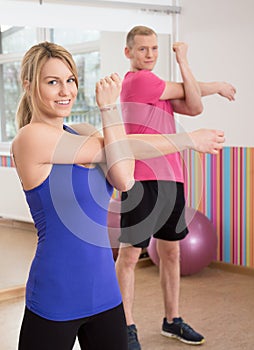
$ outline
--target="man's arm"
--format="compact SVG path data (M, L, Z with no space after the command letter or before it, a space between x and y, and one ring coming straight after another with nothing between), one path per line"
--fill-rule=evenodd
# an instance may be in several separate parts
M198 82L202 98L203 97L216 94L217 94L228 99L230 101L234 101L235 99L236 89L232 84L225 82ZM177 99L184 99L185 95L184 87L182 82L171 82L167 81L165 89L161 98L159 99L168 99L172 100Z
M201 100L201 93L199 85L192 73L187 58L187 51L188 47L186 43L178 42L173 44L173 49L176 55L176 59L180 70L183 81L181 85L175 85L175 83L166 82L166 86L164 91L160 99L164 100L166 99L170 99L173 108L175 112L182 114L187 114L193 116L199 114L203 111L203 106ZM172 93L172 89L175 89L174 93ZM177 97L177 93L179 93L179 97Z
M186 55L187 49L183 43L175 43L178 44L174 49L176 53L176 58L180 68L183 80L183 82L172 82L166 81L165 89L160 99L165 100L170 98L174 111L177 113L191 115L196 115L202 112L195 109L195 98L198 98L195 93L197 92L197 85L199 90L202 97L210 95L218 94L223 97L227 98L230 101L234 101L235 97L236 89L232 84L225 82L197 82L193 76L188 65ZM183 54L183 60L181 57L183 48L185 51L185 57ZM194 101L192 99L194 95Z
M221 96L226 98L230 101L234 101L235 100L235 96L236 90L234 86L226 82L199 82L200 92L201 90L201 96L206 96L216 94L222 95Z

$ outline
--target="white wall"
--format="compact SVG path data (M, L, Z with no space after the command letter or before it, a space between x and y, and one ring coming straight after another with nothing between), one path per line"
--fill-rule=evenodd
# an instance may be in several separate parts
M0 24L5 25L49 27L78 28L94 30L125 31L135 23L143 24L144 23L155 28L159 33L169 33L171 30L171 18L163 13L154 14L153 12L145 11L136 8L132 9L124 8L114 8L110 7L105 4L105 8L98 6L88 6L80 1L75 1L59 0L51 1L43 0L41 6L38 0L0 0ZM162 5L171 4L170 0L161 0L156 3ZM145 2L151 4L151 0ZM90 1L90 5L96 2ZM145 1L140 1L142 5ZM139 3L138 0L134 3ZM141 5L141 8L146 6ZM123 1L127 3L128 1Z
M1 195L0 200L0 216L7 218L24 221L31 222L32 220L30 212L27 204L25 200L25 196L15 169L14 168L0 167L0 191Z
M179 40L186 41L189 45L189 60L193 71L198 80L203 81L209 81L222 80L230 82L237 88L236 102L228 102L218 96L206 97L204 100L205 109L201 117L195 119L185 118L181 118L181 122L188 130L200 127L211 127L222 128L226 133L226 144L229 146L254 146L254 139L252 135L254 127L253 109L252 105L254 89L254 71L253 67L254 57L254 42L253 38L254 28L254 0L248 0L240 1L238 0L181 0L182 13L179 17Z

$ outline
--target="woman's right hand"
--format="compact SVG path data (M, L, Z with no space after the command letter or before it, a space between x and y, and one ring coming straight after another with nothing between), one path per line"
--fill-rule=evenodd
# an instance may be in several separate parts
M122 85L121 79L117 73L113 73L109 76L107 76L101 79L100 80L100 81L96 83L96 101L99 108L102 108L106 106L113 105L115 104L120 94Z
M220 130L204 129L199 129L189 133L190 137L192 141L192 144L191 148L199 152L206 153L214 154L218 154L219 152L223 147L224 141L225 143L224 131Z

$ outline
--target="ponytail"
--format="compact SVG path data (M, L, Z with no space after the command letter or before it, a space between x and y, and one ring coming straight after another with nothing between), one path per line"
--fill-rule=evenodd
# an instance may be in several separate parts
M30 123L32 116L32 109L31 102L28 97L26 92L24 92L23 95L22 95L17 108L16 116L16 120L18 129L19 129L26 125Z

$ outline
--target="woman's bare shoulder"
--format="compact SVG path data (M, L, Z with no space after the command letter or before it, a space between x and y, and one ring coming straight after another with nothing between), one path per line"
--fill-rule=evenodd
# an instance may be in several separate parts
M99 131L94 125L84 122L85 123L82 123L70 125L71 128L76 131L79 135L88 136L100 136L100 132Z
M63 131L51 126L44 123L31 123L18 130L18 131L12 142L12 147L11 145L12 152L24 151L29 152L34 150L38 147L39 149L43 145L50 143L50 140L55 140L62 135Z

